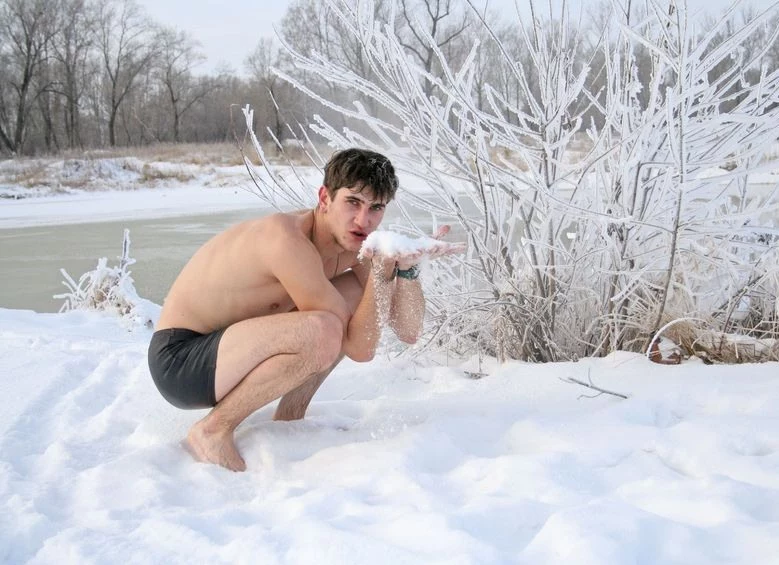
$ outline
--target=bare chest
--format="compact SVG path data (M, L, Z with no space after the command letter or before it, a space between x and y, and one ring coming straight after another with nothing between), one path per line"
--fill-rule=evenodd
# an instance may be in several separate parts
M245 288L236 293L234 308L241 318L257 317L286 312L294 309L295 305L288 293L281 284L276 281Z

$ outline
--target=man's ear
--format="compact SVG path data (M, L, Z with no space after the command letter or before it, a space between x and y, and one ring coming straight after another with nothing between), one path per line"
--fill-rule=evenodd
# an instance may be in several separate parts
M326 186L322 185L319 189L318 196L318 207L320 211L325 212L329 203L330 203L330 198L329 193Z

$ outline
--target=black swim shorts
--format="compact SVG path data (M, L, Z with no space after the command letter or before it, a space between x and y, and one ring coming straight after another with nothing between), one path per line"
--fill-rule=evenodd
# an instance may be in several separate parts
M218 346L225 329L204 335L188 329L171 328L157 331L153 334L148 351L148 363L152 377L159 391L167 401L178 408L187 409L209 408L216 404L215 387L215 374Z

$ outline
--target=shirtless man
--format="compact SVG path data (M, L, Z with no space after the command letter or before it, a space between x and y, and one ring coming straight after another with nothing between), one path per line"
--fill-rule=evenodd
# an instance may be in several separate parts
M154 382L164 398L176 407L188 409L213 407L210 412L189 430L186 446L198 460L218 464L236 472L247 468L234 443L233 434L237 426L252 413L275 399L281 398L273 419L290 420L303 418L315 391L344 355L359 362L372 360L380 335L380 320L385 319L401 340L414 344L423 328L424 300L417 276L419 256L377 257L360 262L357 256L364 239L378 227L399 183L389 159L368 150L351 149L335 154L328 163L315 210L281 213L241 223L214 237L196 252L177 278L167 296L149 350L149 365ZM378 295L388 296L388 300L377 300Z

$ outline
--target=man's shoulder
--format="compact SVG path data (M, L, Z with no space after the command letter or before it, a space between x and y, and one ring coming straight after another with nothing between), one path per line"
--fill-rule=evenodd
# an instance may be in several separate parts
M297 234L303 237L300 216L294 213L278 212L263 217L246 221L233 227L233 231L242 232L245 237L258 238L268 244L286 240L294 239Z
M284 253L288 253L302 246L309 247L311 243L307 235L304 215L299 213L288 213L280 212L264 217L256 226L258 236L262 239L264 248L269 251L275 250Z
M277 212L264 217L255 221L257 228L272 231L278 231L291 233L295 232L303 234L302 226L305 220L303 212Z

